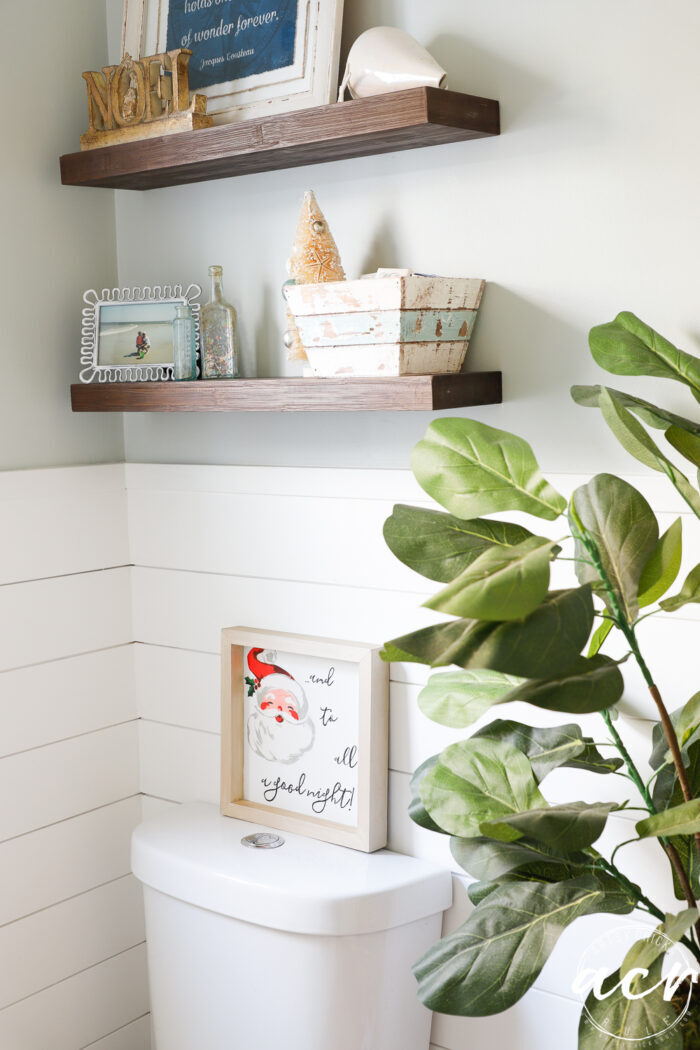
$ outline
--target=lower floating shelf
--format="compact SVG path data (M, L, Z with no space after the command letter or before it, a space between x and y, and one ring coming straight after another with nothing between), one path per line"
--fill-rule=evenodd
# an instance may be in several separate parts
M499 371L463 374L386 377L310 378L277 378L182 382L139 382L76 384L71 387L72 410L82 412L140 412L325 411L429 411L500 403L502 399L502 375Z

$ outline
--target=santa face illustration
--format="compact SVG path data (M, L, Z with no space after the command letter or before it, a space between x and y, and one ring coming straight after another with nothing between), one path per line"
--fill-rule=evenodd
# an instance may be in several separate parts
M314 745L315 729L308 713L308 701L302 687L286 672L264 675L253 697L254 707L247 724L247 737L251 749L263 759L291 765Z

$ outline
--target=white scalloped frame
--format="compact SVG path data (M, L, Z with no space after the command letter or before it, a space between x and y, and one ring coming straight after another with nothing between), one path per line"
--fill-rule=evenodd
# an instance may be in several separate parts
M186 304L191 307L195 323L196 343L198 351L200 343L200 305L198 301L202 291L200 286L193 283L183 292L183 285L146 286L131 288L103 288L100 293L91 288L84 293L83 300L87 305L82 309L81 368L79 378L82 383L109 382L173 380L173 364L151 364L120 366L98 364L99 334L99 310L102 305L122 303L150 305L154 303Z

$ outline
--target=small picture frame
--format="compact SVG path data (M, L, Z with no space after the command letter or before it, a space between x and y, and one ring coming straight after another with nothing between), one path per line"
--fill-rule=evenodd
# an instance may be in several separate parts
M377 646L240 627L222 630L222 732L221 811L224 815L370 852L386 846L387 829L388 727L388 665L381 660Z
M173 322L177 305L188 305L192 308L197 342L199 346L199 318L201 287L192 283L183 293L182 286L165 286L87 290L82 297L86 305L82 312L81 369L79 377L81 382L117 382L173 379Z
M177 48L187 48L193 52L189 65L190 90L208 96L207 113L219 124L322 105L336 101L343 0L143 0L124 0L122 55L129 53L133 58L161 53Z

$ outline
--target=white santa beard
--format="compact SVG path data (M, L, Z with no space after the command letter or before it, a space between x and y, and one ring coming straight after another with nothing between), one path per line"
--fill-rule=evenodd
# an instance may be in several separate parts
M296 723L285 722L279 723L272 719L266 717L258 710L254 710L249 718L247 725L247 734L249 745L254 752L264 759L290 765L296 761L314 744L315 732L313 723L309 720Z

